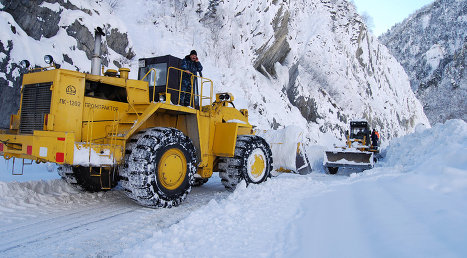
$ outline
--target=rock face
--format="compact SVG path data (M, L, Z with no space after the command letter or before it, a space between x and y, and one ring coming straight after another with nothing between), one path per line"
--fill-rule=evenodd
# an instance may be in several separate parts
M136 58L171 54L182 57L192 49L196 49L205 69L203 73L214 80L216 92L234 92L237 107L249 109L250 121L261 129L280 128L293 124L305 130L310 141L321 142L326 134L342 138L350 120L364 118L381 131L385 139L405 134L413 130L417 123L429 124L420 104L411 90L408 78L403 69L387 50L369 32L352 4L344 0L292 0L288 1L268 0L223 0L154 0L96 1L60 0L56 1L19 1L25 6L35 5L40 11L29 14L36 17L22 18L26 20L39 19L47 22L23 22L15 13L14 0L0 6L4 19L0 19L0 25L9 29L15 27L17 31L1 37L4 67L0 67L0 81L9 85L1 85L0 95L12 86L19 91L19 69L14 64L24 58L19 49L28 49L28 56L34 57L31 63L40 65L41 56L47 52L57 53L57 61L67 69L89 70L93 44L93 26L104 26L106 34L103 50L104 65L119 67L123 65L130 66L133 71L137 70ZM29 27L44 26L49 23L50 31L44 28L37 34ZM2 125L7 124L9 114L0 113ZM42 17L42 13L51 17L50 22Z
M467 0L438 0L431 4L421 9L380 37L380 41L387 46L390 51L400 62L405 69L409 76L412 88L422 103L425 111L431 123L443 122L449 119L459 118L467 122L467 71L466 67L467 55Z
M272 22L274 33L274 37L272 38L258 49L256 53L258 57L254 64L255 69L256 69L266 76L271 75L275 77L276 73L274 66L277 62L283 64L285 60L291 49L289 44L287 40L287 36L289 32L288 27L289 23L290 15L289 11L282 6L278 11Z

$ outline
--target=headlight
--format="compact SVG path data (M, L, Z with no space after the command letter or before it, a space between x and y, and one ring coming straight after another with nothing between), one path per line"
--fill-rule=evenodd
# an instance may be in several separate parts
M22 60L19 64L21 67L22 68L26 69L29 68L30 64L31 63L27 60Z
M53 64L53 57L50 55L45 55L44 58L45 63L49 64Z
M228 101L230 97L229 94L221 94L219 97L220 100L223 101Z

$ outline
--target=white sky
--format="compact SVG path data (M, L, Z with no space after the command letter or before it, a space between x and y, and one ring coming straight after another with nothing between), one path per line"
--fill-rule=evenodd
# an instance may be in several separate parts
M359 13L361 14L365 12L370 15L373 19L374 25L373 31L376 36L378 36L385 32L397 23L402 21L417 10L435 1L431 0L353 0L356 6Z

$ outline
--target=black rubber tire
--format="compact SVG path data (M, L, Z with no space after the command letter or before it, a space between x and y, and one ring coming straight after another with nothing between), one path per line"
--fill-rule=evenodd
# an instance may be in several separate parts
M64 165L58 167L58 172L61 177L68 183L72 185L77 187L78 189L90 192L106 191L101 188L112 188L116 186L118 182L117 176L114 173L112 168L108 168L102 169L102 176L91 176L91 172L94 175L99 175L99 168L94 166L90 172L89 167Z
M328 173L333 175L336 174L337 174L339 168L337 167L328 167Z
M191 187L194 182L194 174L196 173L197 165L195 149L191 140L180 131L174 128L168 128L156 127L144 131L135 135L128 141L123 164L120 168L120 181L126 195L141 205L154 208L163 207L171 208L177 206L186 198L188 193L191 191ZM175 149L180 151L186 160L186 172L180 185L175 189L169 189L165 187L158 177L158 168L160 160L167 151Z
M270 176L271 171L273 167L272 153L270 147L264 139L258 136L252 135L242 135L237 137L234 157L223 157L219 158L218 169L219 167L219 174L222 183L226 189L233 191L241 180L246 180L247 185L251 183L255 184L259 184L267 180ZM265 171L260 177L255 179L251 177L248 172L248 159L256 150L260 150L264 154L265 160Z
M208 182L209 179L207 178L201 178L195 177L194 180L194 182L192 186L197 187L199 187L203 185L207 182Z

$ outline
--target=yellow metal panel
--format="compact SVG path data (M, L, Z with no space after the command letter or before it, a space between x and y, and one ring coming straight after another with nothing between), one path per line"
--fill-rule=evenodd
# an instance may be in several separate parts
M220 123L215 125L215 131L213 147L213 153L218 156L232 157L234 154L236 142L238 127L238 123Z
M210 166L212 168L211 160L213 160L212 153L214 138L214 123L212 117L201 115L203 114L197 114L198 128L199 135L200 151L200 160L199 167L206 167Z
M61 164L68 163L73 160L73 145L75 138L73 133L59 132L38 131L34 131L33 142L32 144L33 156L40 160L44 160ZM63 155L63 161L57 160L57 152L59 155Z
M59 76L53 83L53 89L50 113L54 115L53 122L53 130L60 132L74 132L77 136L81 135L81 120L84 103L84 89L85 85L84 74L65 70L60 70Z
M251 135L253 134L252 127L247 127L239 126L238 131L238 135Z
M4 134L0 134L0 141L2 141L3 145L3 154L6 159L8 159L11 157L26 158L31 158L31 156L27 155L27 146L32 146L33 139L32 135L20 135Z
M32 73L28 73L23 75L23 85L39 83L47 82L51 82L55 80L56 80L58 73L59 75L59 70L51 70L47 71Z
M51 131L55 130L54 129L54 115L50 114L48 114L47 119L46 130Z
M126 85L126 80L122 78L116 77L101 76L99 75L86 74L85 77L86 80L89 80L103 83L116 86L125 87Z

